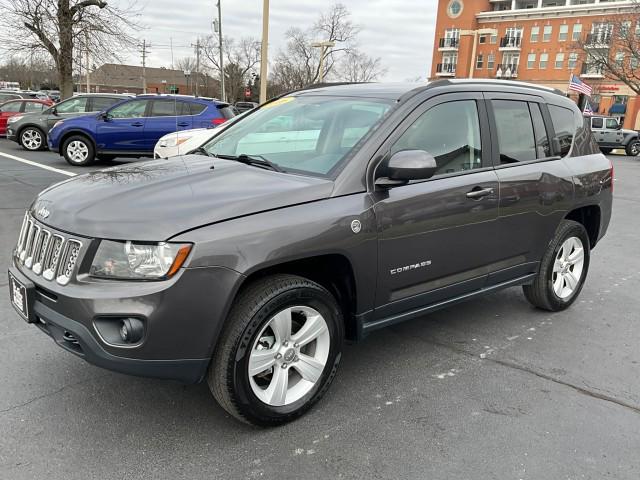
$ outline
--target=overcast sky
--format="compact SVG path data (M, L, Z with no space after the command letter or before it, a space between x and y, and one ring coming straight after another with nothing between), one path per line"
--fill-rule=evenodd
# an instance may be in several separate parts
M430 67L437 0L345 0L341 2L352 12L352 20L362 28L357 40L361 49L373 57L381 57L383 65L389 69L384 81L401 81L418 77L425 78ZM143 9L142 22L147 28L137 34L151 44L149 66L171 66L170 38L173 43L174 60L194 54L189 45L195 42L198 35L203 36L211 34L211 24L216 15L215 0L147 0ZM269 57L273 57L284 44L284 33L290 26L310 27L322 11L328 10L333 3L314 0L270 0ZM233 37L252 36L257 38L261 37L262 0L222 0L223 34ZM140 56L130 55L127 63L140 64Z

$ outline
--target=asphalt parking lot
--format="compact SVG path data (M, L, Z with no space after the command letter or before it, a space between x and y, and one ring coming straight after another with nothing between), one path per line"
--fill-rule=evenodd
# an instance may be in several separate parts
M205 384L185 386L174 382L130 377L96 368L57 347L44 333L20 320L9 304L6 275L0 278L0 479L301 479L634 479L640 478L640 257L640 159L613 155L616 172L614 213L608 234L593 252L589 277L577 303L567 311L552 315L532 308L516 287L371 334L363 343L346 346L338 376L325 398L304 418L281 428L262 430L239 424L218 407ZM0 269L6 271L24 211L38 190L87 169L69 167L60 157L48 152L28 153L0 138ZM16 156L60 171L49 170L2 155Z

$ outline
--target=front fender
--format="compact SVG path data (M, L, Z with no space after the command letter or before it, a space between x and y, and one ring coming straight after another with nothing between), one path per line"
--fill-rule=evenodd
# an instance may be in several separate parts
M353 269L356 285L357 311L362 312L373 307L377 270L377 229L371 199L365 192L347 196L327 199L246 216L195 229L175 236L171 241L195 243L187 268L219 266L231 269L246 276L260 270L290 261L330 254L340 254L348 259ZM352 228L355 219L361 223L361 229L355 234Z

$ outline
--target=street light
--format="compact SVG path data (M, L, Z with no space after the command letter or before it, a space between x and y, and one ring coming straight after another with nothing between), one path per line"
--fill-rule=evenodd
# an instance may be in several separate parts
M472 49L470 65L469 74L469 78L473 78L473 74L474 70L476 53L477 49L477 43L478 35L486 35L497 36L498 32L496 29L484 28L483 29L471 30L461 30L459 33L460 36L473 36L473 45Z
M320 57L319 74L318 83L322 83L324 78L324 69L323 71L324 64L324 60L325 54L327 49L335 46L335 41L325 41L321 42L315 42L310 45L315 48L320 48Z

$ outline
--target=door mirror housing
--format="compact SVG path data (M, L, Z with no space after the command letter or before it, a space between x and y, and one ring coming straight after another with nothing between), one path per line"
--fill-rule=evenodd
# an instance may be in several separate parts
M106 122L108 122L112 120L112 116L107 112L102 112L99 114L99 118Z
M384 176L376 179L376 185L387 187L405 184L412 180L423 180L431 178L436 172L438 168L435 158L429 153L423 150L405 150L394 153L387 161L383 163L381 172Z
M624 126L620 123L618 123L616 127L616 130L621 130L623 127Z

